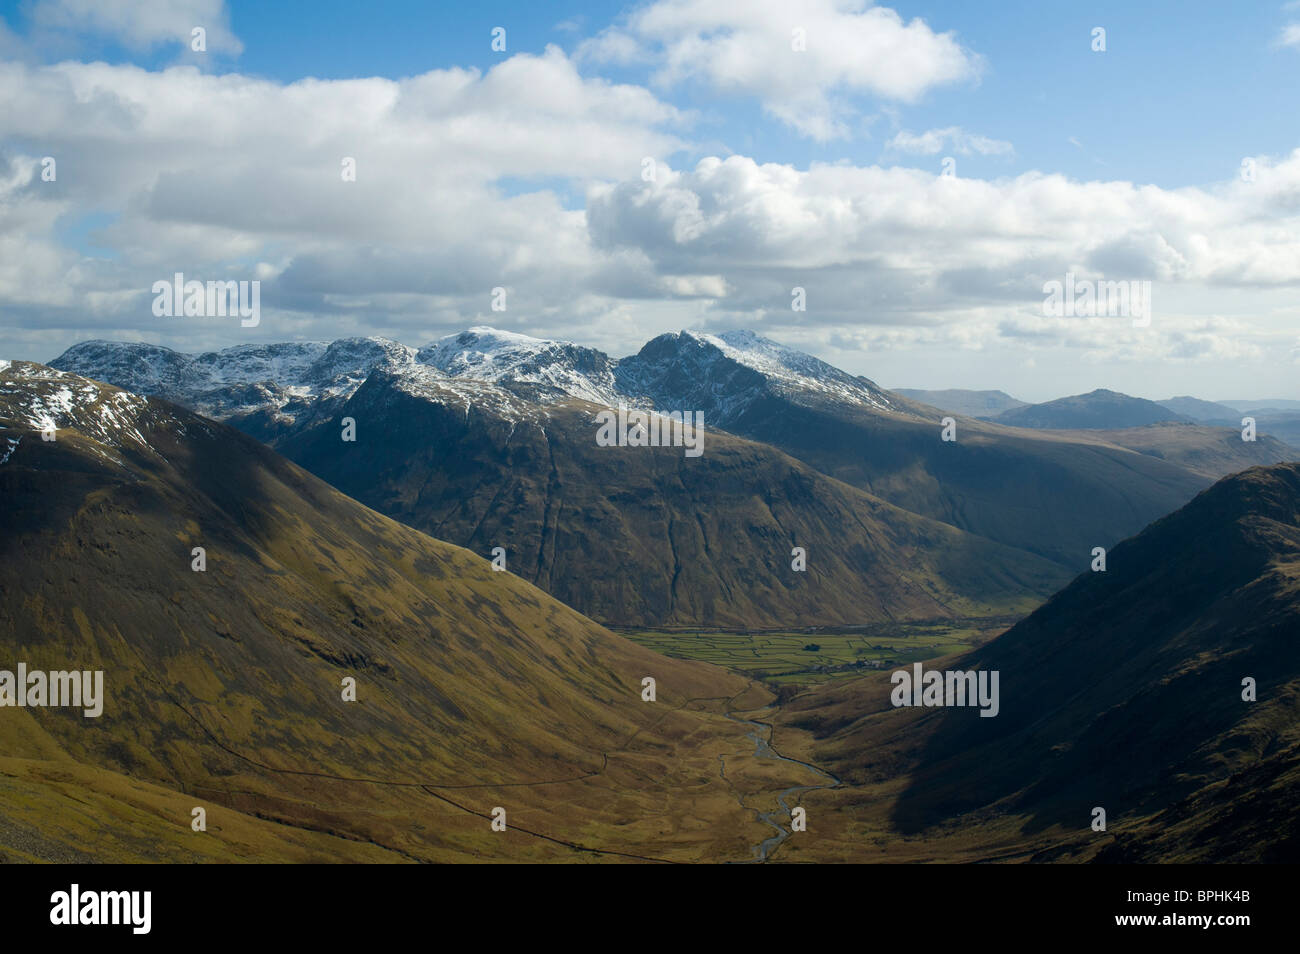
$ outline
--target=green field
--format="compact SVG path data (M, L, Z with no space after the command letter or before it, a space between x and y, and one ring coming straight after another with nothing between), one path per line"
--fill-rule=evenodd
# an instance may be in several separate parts
M875 624L850 628L740 632L619 628L615 631L646 647L671 657L709 662L763 680L772 685L810 685L856 674L871 668L884 669L943 656L975 647L1013 624L1017 617L999 617Z

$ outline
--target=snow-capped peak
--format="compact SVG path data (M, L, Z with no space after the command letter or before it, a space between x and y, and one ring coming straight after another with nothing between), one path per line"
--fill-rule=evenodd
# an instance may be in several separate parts
M0 418L7 422L0 429L13 431L11 425L37 432L49 432L55 441L62 430L74 430L100 446L100 455L119 463L114 456L104 453L103 449L119 449L132 445L150 452L155 452L141 432L145 415L158 420L166 419L165 412L152 411L146 398L77 375L34 363L0 361ZM5 434L0 446L1 463L6 463L21 441L21 436Z
M794 402L823 401L882 410L893 409L887 394L867 379L855 377L820 360L749 331L729 332L717 335L702 332L684 331L660 335L646 344L640 352L619 362L614 375L623 392L650 400L658 407L706 410L720 426L726 426L767 395L778 394Z
M445 336L418 351L417 360L421 363L431 365L448 374L483 379L499 375L524 362L535 359L562 343L482 326L474 326L463 332Z
M239 345L213 352L202 353L191 358L193 367L204 375L204 384L208 387L268 382L287 387L299 384L316 362L320 360L329 346L321 342L305 342L262 345Z
M107 341L95 339L75 344L49 364L53 368L107 382L135 393L159 395L178 400L195 389L213 386L207 370L196 366L192 356L161 346L144 343Z
M493 382L521 382L549 386L569 395L602 404L615 404L618 399L613 377L614 361L602 352L564 341L537 338L484 326L475 326L464 332L442 338L417 352L417 361L431 366L453 377Z
M296 342L235 346L218 351L192 355L153 345L90 340L73 346L50 364L56 368L99 379L135 393L162 396L218 418L264 411L280 414L291 404L297 406L320 399L347 399L376 367L411 367L415 362L415 350L390 339L375 336L342 338L333 342Z
M851 375L813 356L769 339L749 330L734 330L715 335L696 331L682 331L683 335L711 344L733 361L757 371L778 384L856 403L863 403L881 410L893 409L886 393L867 379Z

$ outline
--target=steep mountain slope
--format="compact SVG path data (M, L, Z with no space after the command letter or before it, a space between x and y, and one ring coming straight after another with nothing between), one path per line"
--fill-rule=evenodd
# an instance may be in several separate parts
M896 403L891 394L864 377L855 377L826 363L748 331L733 331L718 336L686 331L661 335L646 344L637 354L619 361L614 376L623 394L668 409L704 410L714 424L729 430L755 402L774 394L797 400L865 408L881 411L895 410Z
M954 617L1026 610L1062 582L1064 574L1050 562L911 514L829 478L768 447L706 428L702 456L687 457L682 447L609 447L596 444L598 406L577 402L532 403L513 390L410 368L377 372L336 412L357 422L357 442L344 443L336 421L302 431L279 444L286 454L349 495L411 526L486 554L504 547L509 568L573 607L608 624L736 627L851 624L885 619ZM807 571L791 568L795 546L807 551Z
M893 393L902 395L910 399L951 413L992 420L1005 411L1028 406L1026 402L1020 401L999 390L969 390L959 389L929 390L892 388Z
M365 365L366 384L355 391L336 386L326 401L231 415L228 419L365 504L421 530L486 555L503 546L510 569L593 618L612 624L764 628L1022 612L1067 580L1069 574L1038 556L977 539L890 506L824 476L771 448L731 437L707 424L706 454L686 459L681 448L599 447L592 407L563 402L565 395L603 394L613 403L614 364L592 350L476 328L413 353L386 345L385 360ZM884 392L805 356L772 346L762 354L762 364L795 382L813 373L826 393L861 395L878 402ZM270 388L304 388L305 367L280 376ZM94 364L98 347L70 351L59 363ZM221 379L247 382L264 370L233 371L225 361ZM358 442L341 441L341 419L357 421ZM792 551L797 545L809 553L806 573L792 568ZM213 391L201 391L190 400L210 401ZM121 363L99 360L110 371ZM353 383L358 375L331 378Z
M364 508L253 440L177 407L34 364L0 362L0 500L0 630L7 669L104 671L103 715L93 719L66 708L0 708L0 790L0 847L17 857L69 858L90 843L104 846L98 860L339 858L413 860L641 857L744 860L770 831L753 813L775 808L775 790L803 779L797 765L779 782L768 765L755 770L745 727L720 715L724 698L746 692L746 682L709 666L666 659L615 636L509 573ZM508 809L509 831L491 832L489 814L496 805ZM208 832L190 831L190 806L208 808ZM644 676L658 679L657 702L640 699ZM343 701L343 678L356 679L356 702ZM206 571L192 570L194 547L206 549ZM73 779L87 787L81 797L68 797Z
M479 328L412 352L390 341L357 339L374 353L351 373L327 361L335 376L305 374L325 353L262 383L265 362L235 372L240 355L229 352L193 359L212 380L227 382L221 389L203 385L179 399L278 447L388 513L412 520L423 504L395 502L395 483L416 481L434 488L462 479L460 459L488 453L483 444L459 453L453 443L464 435L446 432L438 454L427 457L423 478L410 469L400 481L385 473L388 489L368 485L363 461L332 462L328 450L308 461L305 434L338 426L341 408L372 370L428 382L441 374L438 394L450 391L545 409L566 395L675 411L701 411L711 434L720 430L773 447L812 468L904 509L1053 561L1066 576L1085 564L1092 547L1112 543L1183 503L1207 483L1204 466L1194 471L1158 458L1161 447L1143 446L1141 454L1086 432L1047 434L962 419L955 443L940 440L939 411L747 331L713 336L687 332L658 336L636 355L614 362L590 349ZM55 363L90 373L116 374L122 362L110 359L102 345L73 348ZM540 466L526 480L535 489L550 481L550 454L528 455L513 466ZM399 420L382 426L408 435L383 467L400 467L400 457L425 439L408 433ZM490 501L504 485L499 462L479 472L485 482L479 489ZM417 523L456 542L469 543L476 528L450 523L440 530L434 524ZM607 498L618 494L608 475L570 475L567 480L593 479ZM784 625L783 620L740 612L753 625ZM515 493L510 502L534 508L538 501ZM570 595L581 592L583 581L567 578ZM560 581L536 568L533 579ZM458 397L449 403L473 419ZM699 623L703 607L686 611ZM597 602L577 604L599 614ZM653 544L663 550L664 533ZM338 381L326 388L316 380Z
M783 718L822 737L812 750L861 790L837 803L850 811L866 812L871 789L892 778L890 824L896 832L1018 842L1040 859L1296 861L1300 854L1300 658L1294 650L1300 623L1300 464L1251 469L1220 481L1186 506L1111 550L1106 572L1085 573L1020 624L967 656L932 667L1000 673L1000 712L990 719L969 708L894 709L887 700L891 686L885 673L797 698ZM1107 833L1090 830L1094 807L1107 810ZM1245 679L1255 680L1257 702L1242 697Z
M707 337L686 332L660 336L615 369L619 381L659 407L698 409L723 429L778 448L818 470L908 510L1056 561L1072 571L1084 566L1092 547L1114 543L1190 499L1208 481L1180 467L1107 443L1088 434L1046 434L967 419L958 424L955 442L943 441L936 409L880 389L868 380L837 372L832 386L807 384L804 376L788 372L770 376L760 369L769 363L763 354L740 353L734 343L725 349Z
M1006 411L998 416L998 423L1015 427L1050 429L1120 429L1173 421L1187 423L1189 419L1158 403L1104 389L1098 389L1086 394L1064 397L1051 401Z

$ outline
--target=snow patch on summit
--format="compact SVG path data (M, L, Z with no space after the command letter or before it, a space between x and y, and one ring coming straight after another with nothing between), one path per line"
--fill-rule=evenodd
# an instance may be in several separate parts
M148 399L66 372L34 364L8 362L0 371L5 376L0 382L0 415L36 431L52 428L59 430L73 430L102 446L120 449L131 443L152 453L156 453L142 433L140 425L145 414L151 414L155 423L167 419L167 415L151 411ZM4 460L8 460L18 445L18 440L6 438L8 445Z
M517 421L547 416L547 412L536 404L516 396L491 382L450 377L433 366L416 364L405 368L392 369L396 390L434 403L462 408L468 417L471 408L488 410L501 417Z
M614 383L613 369L615 362L602 352L569 342L537 338L484 326L477 326L459 334L447 336L420 350L416 357L420 363L432 366L452 377L498 383L520 382L551 387L573 397L605 405L616 405L620 397Z
M764 375L774 382L792 389L809 391L852 403L864 404L880 410L894 410L884 391L865 379L855 377L819 359L746 330L735 330L716 335L689 331L683 333L713 345L727 357Z
M408 367L415 363L415 350L383 337L355 337L326 342L298 342L235 346L218 351L192 355L148 344L89 341L72 346L51 364L56 368L99 379L132 392L168 398L217 418L263 412L282 417L290 404L297 410L320 399L345 400L353 394L376 367Z

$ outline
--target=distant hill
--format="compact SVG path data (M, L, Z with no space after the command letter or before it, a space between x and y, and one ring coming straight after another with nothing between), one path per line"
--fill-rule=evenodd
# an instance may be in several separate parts
M1260 439L1267 437L1277 439L1289 447L1286 459L1294 459L1300 444L1300 402L1287 400L1224 402L1207 402L1187 396L1160 402L1164 406L1195 419L1200 424L1237 430L1241 428L1243 418L1249 417L1255 420L1256 432Z
M1239 423L1241 415L1236 409L1226 404L1207 401L1188 396L1180 396L1156 402L1177 414L1203 424L1225 425Z
M1027 406L1027 402L1020 401L999 390L965 390L961 389L931 390L893 388L893 392L924 404L959 415L989 419L996 418L1005 411Z
M1237 422L1239 426L1240 417L1254 417L1256 421L1257 433L1273 435L1291 447L1300 449L1300 411L1291 411L1262 409L1264 410L1249 410L1241 414Z
M1233 400L1218 402L1240 411L1262 410L1266 409L1284 411L1300 411L1300 400L1286 399L1257 399L1253 400Z
M1187 422L1191 419L1155 402L1104 389L1099 389L1086 394L1071 396L1007 411L998 416L997 423L1013 427L1068 430L1075 429L1114 429L1144 426L1150 424L1173 421Z

